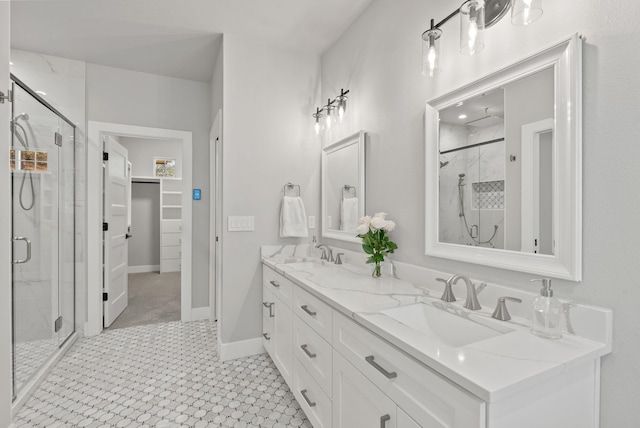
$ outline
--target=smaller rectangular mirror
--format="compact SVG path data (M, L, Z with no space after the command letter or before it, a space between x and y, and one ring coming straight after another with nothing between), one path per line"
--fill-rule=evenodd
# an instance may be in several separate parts
M360 131L348 137L324 147L322 155L322 237L337 239L352 242L360 242L356 231L360 217L364 216L365 206L365 131Z

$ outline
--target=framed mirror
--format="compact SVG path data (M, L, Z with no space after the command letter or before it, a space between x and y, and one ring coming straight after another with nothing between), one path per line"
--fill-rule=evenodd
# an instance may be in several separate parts
M575 35L546 50L428 102L426 108L426 254L433 256L576 281L581 281L581 132L582 127L581 70L581 39Z
M322 236L329 238L352 242L361 242L356 231L360 217L364 216L365 208L365 131L360 131L348 137L324 147L322 154Z

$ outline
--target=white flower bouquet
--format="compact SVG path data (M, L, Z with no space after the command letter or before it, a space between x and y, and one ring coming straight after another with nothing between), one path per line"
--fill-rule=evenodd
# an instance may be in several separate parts
M374 214L374 216L365 216L360 219L359 224L356 230L359 238L361 238L363 242L362 246L365 253L370 255L367 263L375 264L372 276L377 277L381 277L381 263L386 255L391 254L398 248L397 244L391 241L387 234L395 229L396 225L394 221L386 220L387 213L382 212Z

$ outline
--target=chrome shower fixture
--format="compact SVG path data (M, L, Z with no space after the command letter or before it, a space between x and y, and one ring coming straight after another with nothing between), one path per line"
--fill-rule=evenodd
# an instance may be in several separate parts
M25 112L23 112L14 117L13 121L18 121L19 119L28 120L29 120L29 115Z

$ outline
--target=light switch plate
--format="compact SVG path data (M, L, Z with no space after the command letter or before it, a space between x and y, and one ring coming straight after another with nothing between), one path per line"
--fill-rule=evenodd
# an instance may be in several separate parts
M315 216L308 216L308 228L311 229L315 229L316 225L316 221Z
M239 232L254 231L255 227L255 223L254 216L228 216L228 231L233 232Z

